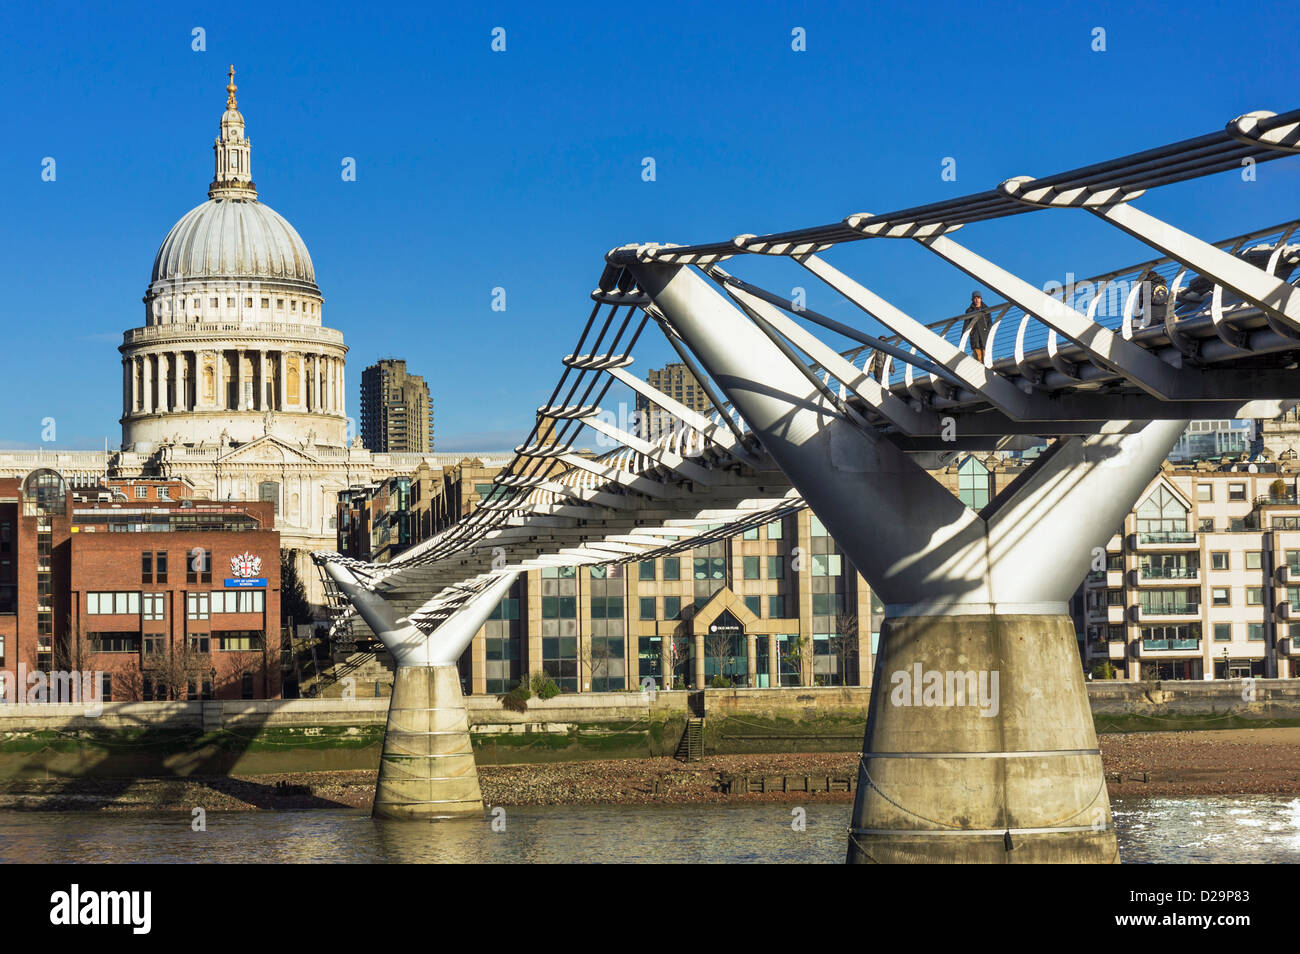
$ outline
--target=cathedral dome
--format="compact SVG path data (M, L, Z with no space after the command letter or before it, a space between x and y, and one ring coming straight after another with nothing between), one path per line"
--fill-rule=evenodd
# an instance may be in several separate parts
M315 285L314 269L305 243L289 222L268 206L252 198L223 197L211 199L191 210L174 225L160 247L153 266L152 281L182 281L196 279L258 279L301 282Z

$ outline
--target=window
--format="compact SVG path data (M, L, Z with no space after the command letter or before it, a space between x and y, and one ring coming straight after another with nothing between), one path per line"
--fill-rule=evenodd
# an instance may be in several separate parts
M760 579L760 558L756 556L745 556L743 559L743 578L747 580L756 580Z
M779 580L784 578L784 559L780 556L770 556L768 559L768 579Z
M112 701L112 677L110 673L103 673L101 683L101 701Z
M93 653L133 653L137 651L137 643L139 639L139 633L116 632L88 634L89 651Z
M187 593L187 618L191 620L203 620L209 618L209 593Z
M742 539L747 540L755 540L759 539L759 532L756 526L743 530Z
M1217 606L1226 606L1230 605L1230 588L1226 587L1215 587L1211 589L1212 599L1212 605Z
M1259 606L1263 604L1263 587L1246 587L1246 604L1249 606Z
M193 653L206 654L210 654L210 635L205 634L191 634L188 639L189 650Z
M186 583L211 583L211 550L196 548L188 553Z
M264 481L259 483L258 488L258 500L264 502L269 502L273 504L273 512L278 516L280 513L280 502L279 483L272 481Z
M134 495L136 499L146 499L148 495L148 490L146 486L140 486L138 485L134 487Z
M250 297L245 297L245 308L252 308L253 304L253 299Z
M1187 538L1187 509L1175 494L1162 483L1141 504L1137 510L1137 529L1141 540L1145 538L1144 542L1179 542Z
M210 306L213 308L219 308L219 299L216 297L210 297Z
M1262 551L1246 551L1245 556L1245 568L1249 570L1257 570L1261 568L1262 564Z
M253 674L249 673L244 673L241 682L241 699L250 700L254 698Z
M814 554L812 556L812 573L813 577L824 576L840 576L842 572L842 557L838 554Z
M1228 551L1217 551L1211 553L1211 570L1228 570L1230 567L1230 560Z
M1300 573L1300 550L1295 550L1289 549L1285 551L1285 562L1288 567L1293 568L1292 573Z
M761 616L761 597L757 596L746 596L744 599L745 606L756 616Z
M656 619L656 599L652 597L644 597L640 599L640 620L652 620Z
M264 296L261 300L261 308L268 309L270 305L270 299Z
M665 596L663 601L664 609L664 618L669 621L680 618L681 602L681 598L676 596Z
M1198 502L1213 502L1214 497L1213 492L1213 485L1208 483L1197 484L1197 498Z
M255 631L215 631L210 635L217 640L217 649L222 652L241 651L261 651L263 634Z
M768 615L772 618L785 618L785 599L783 595L773 595L768 597Z
M655 565L653 561L644 561L639 564L639 579L643 581L652 581L656 580Z
M1244 501L1246 498L1246 485L1243 483L1230 483L1228 486L1228 499L1231 501Z
M777 519L767 525L767 538L770 540L778 540L782 539L783 527L783 520Z
M155 553L155 583L164 584L168 582L168 560L166 551L159 551Z
M210 612L214 614L219 613L259 613L263 611L265 595L264 591L251 589L231 589L227 590L214 591L210 592Z
M140 592L88 592L87 597L87 607L86 611L88 615L115 615L140 614Z
M813 593L812 598L812 611L814 615L827 616L833 616L843 613L844 593Z
M1248 632L1246 637L1251 641L1264 641L1263 623L1248 623L1247 628Z
M1229 642L1232 638L1232 623L1214 623L1213 637L1216 642Z
M165 616L165 593L143 593L142 598L142 615L144 620L163 620Z
M663 578L667 581L675 581L680 579L680 557L663 558Z
M1124 606L1123 592L1121 589L1112 589L1106 590L1106 606Z
M977 511L989 504L991 480L988 470L975 456L968 456L959 467L958 473L959 497L966 506Z
M153 555L151 551L146 551L142 553L141 568L141 582L146 584L153 583Z
M158 497L161 500L170 500L170 488L164 486L160 486L157 491Z
M1214 518L1210 517L1205 518L1198 518L1197 525L1198 531L1203 532L1215 532L1215 523Z
M284 299L276 299L276 306L278 310L283 310L284 306Z

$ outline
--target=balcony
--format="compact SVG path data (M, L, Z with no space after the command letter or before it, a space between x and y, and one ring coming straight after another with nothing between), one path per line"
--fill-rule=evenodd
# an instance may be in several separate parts
M1178 581L1199 581L1199 566L1172 567L1142 566L1137 572L1135 582L1139 585L1151 585L1173 580Z
M1166 651L1199 652L1200 638L1166 638L1164 639L1143 639L1142 644L1143 651Z
M1130 535L1130 542L1137 550L1171 549L1194 549L1198 546L1196 533L1192 531L1159 531L1155 532L1140 532Z
M1256 497L1253 502L1253 507L1256 508L1267 506L1296 506L1300 504L1295 493L1287 493L1289 494L1262 496Z
M1201 613L1201 605L1197 603L1189 603L1185 604L1166 604L1140 605L1136 607L1138 621L1159 620L1169 618L1175 618L1184 619L1190 617L1199 617Z

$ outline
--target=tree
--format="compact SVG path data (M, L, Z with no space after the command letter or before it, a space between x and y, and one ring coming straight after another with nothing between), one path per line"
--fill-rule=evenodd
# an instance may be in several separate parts
M602 678L607 680L611 673L612 663L617 659L610 654L608 638L599 636L592 636L581 643L580 657L587 674L587 678L592 689L597 691L597 680Z
M297 562L299 551L295 549L281 549L281 615L294 623L308 622L314 615L307 597L305 587L297 571Z
M857 664L859 650L858 615L851 613L840 613L836 615L835 625L836 633L828 637L830 656L836 660L841 685L849 685L849 675Z
M803 662L811 646L811 639L807 634L787 639L780 657L782 668L782 678L787 669L792 670L797 674L798 681L796 685L803 685Z
M142 667L146 677L153 682L153 695L155 699L180 700L188 697L190 685L201 686L203 682L212 678L212 657L210 652L201 652L194 637L169 643L161 650L150 653L143 657Z
M729 686L734 685L736 680L733 671L736 657L735 634L709 632L704 637L704 644L706 659L715 659L717 666L717 672L714 677L720 683L724 682Z

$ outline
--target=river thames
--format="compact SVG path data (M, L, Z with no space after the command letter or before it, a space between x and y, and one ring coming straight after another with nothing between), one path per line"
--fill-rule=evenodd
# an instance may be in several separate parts
M189 813L0 813L0 861L67 863L525 863L546 862L669 863L842 863L851 806L842 803L808 805L803 831L795 830L794 805L779 805L508 808L494 819L426 824L375 821L363 812L346 810L208 813L205 831L192 831ZM1121 856L1126 863L1241 863L1300 862L1300 797L1258 796L1114 799Z

